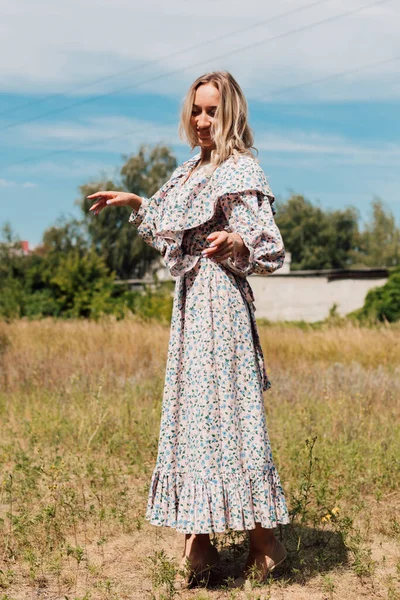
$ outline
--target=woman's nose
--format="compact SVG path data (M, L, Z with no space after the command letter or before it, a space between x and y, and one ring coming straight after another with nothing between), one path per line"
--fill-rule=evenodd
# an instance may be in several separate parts
M201 113L198 117L197 123L197 127L200 129L206 128L209 127L210 123L210 121L208 115L205 113Z

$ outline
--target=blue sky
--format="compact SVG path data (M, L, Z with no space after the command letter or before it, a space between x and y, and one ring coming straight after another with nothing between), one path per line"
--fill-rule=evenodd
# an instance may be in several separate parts
M212 69L229 69L242 85L248 99L259 159L279 202L293 191L332 209L356 205L363 220L368 218L371 199L380 195L400 223L400 128L399 109L400 87L400 8L398 0L376 2L365 0L284 0L279 4L257 0L203 0L200 6L186 0L171 1L149 0L144 8L122 0L100 7L92 0L61 0L56 5L48 0L34 6L26 0L5 0L5 15L0 25L0 52L8 58L0 67L1 87L0 102L1 156L0 167L1 223L10 222L17 235L34 245L40 242L43 231L62 215L80 215L74 203L81 183L116 175L125 155L135 151L141 143L163 142L171 145L180 162L189 156L188 148L178 139L177 126L180 103L188 86L197 75Z

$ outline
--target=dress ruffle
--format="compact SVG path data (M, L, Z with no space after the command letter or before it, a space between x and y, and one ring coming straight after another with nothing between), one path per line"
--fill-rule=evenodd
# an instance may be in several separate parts
M289 518L278 473L273 465L269 465L263 470L252 470L246 472L212 476L206 478L189 473L185 474L166 471L154 471L151 482L146 517L153 525L172 527L181 533L221 533L228 530L244 531L254 529L257 521L265 528L273 528L280 524L289 524Z
M177 189L176 193L167 194L159 207L156 223L156 236L163 239L166 244L164 260L170 271L172 276L180 276L192 269L200 257L183 255L181 247L184 231L197 227L208 221L214 216L219 198L228 194L244 192L248 190L254 191L267 198L272 207L274 198L264 173L258 163L251 156L243 155L237 158L231 157L212 172L209 168L203 169L201 179L197 182L198 190L194 195L193 190L183 188ZM171 177L171 184L179 187L179 179L186 176L191 168L200 160L200 153L178 168ZM244 276L230 260L229 265L238 274ZM254 251L249 244L250 262Z
M247 155L231 156L213 171L207 166L202 168L195 178L195 188L181 184L191 169L200 161L200 154L197 154L176 169L167 183L151 199L144 199L141 208L131 214L130 222L138 227L138 232L143 239L155 237L157 241L154 245L161 251L165 263L173 277L181 276L193 269L200 257L195 255L184 254L182 247L183 236L185 231L198 227L213 218L219 199L225 195L245 192L250 190L260 195L260 202L267 198L272 208L274 197L263 171L255 159ZM229 269L244 277L246 272L233 262L228 260ZM248 265L250 265L254 252L252 245L245 240L249 253Z
M219 198L227 194L244 192L250 190L255 191L268 198L271 207L274 201L274 197L263 171L254 158L246 155L241 155L237 158L231 156L212 172L208 168L203 171L203 176L200 182L200 191L195 195L189 193L183 188L181 193L166 195L163 202L160 206L159 215L156 225L156 234L166 239L170 238L172 232L181 232L199 226L212 218ZM172 184L176 183L180 178L188 174L190 168L196 164L200 158L199 154L185 163L174 172L170 180Z

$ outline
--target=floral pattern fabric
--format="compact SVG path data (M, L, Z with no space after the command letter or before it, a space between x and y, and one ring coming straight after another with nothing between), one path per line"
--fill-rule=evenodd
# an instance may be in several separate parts
M206 533L254 529L256 521L268 529L289 521L283 490L273 460L266 425L263 392L270 387L256 325L254 298L246 276L252 273L267 274L283 265L284 246L273 216L272 206L274 198L263 173L257 162L251 157L230 158L213 172L207 167L198 168L185 180L200 159L197 155L178 168L167 183L150 199L144 199L139 210L129 217L144 240L160 251L176 282L165 382L157 462L151 478L146 517L153 525L170 526L182 533ZM210 244L205 238L212 232L221 230L234 231L240 234L249 251L248 257L237 256L222 263L202 256L201 251Z

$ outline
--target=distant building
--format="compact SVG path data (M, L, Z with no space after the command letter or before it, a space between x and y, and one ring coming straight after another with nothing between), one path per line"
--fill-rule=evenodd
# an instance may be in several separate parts
M22 251L24 255L26 255L30 254L30 252L29 241L24 240L20 242Z
M24 255L25 256L29 255L31 252L30 245L29 247L29 242L24 240L25 241L20 241L17 243L12 243L9 245L10 251L11 251L13 255L18 256Z

